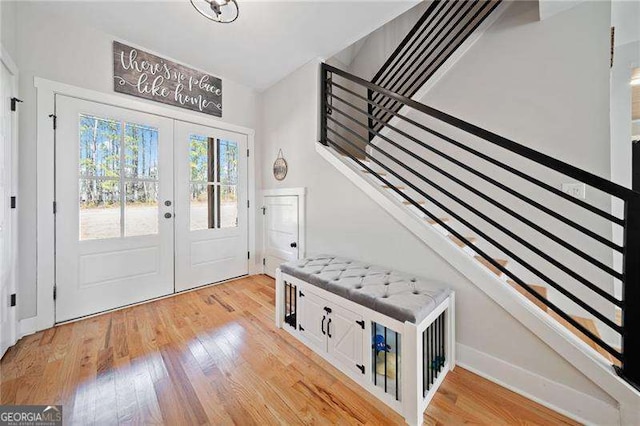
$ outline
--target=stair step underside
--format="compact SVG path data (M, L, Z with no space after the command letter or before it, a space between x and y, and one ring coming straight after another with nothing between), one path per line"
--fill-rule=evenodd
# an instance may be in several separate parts
M514 288L542 310L549 312L552 317L575 335L594 349L612 363L619 365L619 362L607 352L596 344L587 336L580 331L566 320L553 311L548 310L548 308L544 303L537 299L522 287L512 280L506 281ZM601 337L596 324L594 320L577 316L570 316L575 320L598 337ZM528 284L531 288L546 299L548 296L548 291L546 287L532 284Z
M612 363L619 366L620 362L599 346L587 336L566 320L553 311L550 311L550 315L575 335L594 349ZM596 324L594 320L577 316L571 316L573 319L598 337L601 337Z
M383 190L384 189L388 189L391 190L394 188L388 185L382 185ZM406 188L403 186L396 186L395 189L397 189L401 191L404 191Z
M347 154L340 152L338 152L339 155L343 157L348 159L353 160L354 157L358 160L362 162L368 162L365 155L358 152L357 152L351 154Z
M387 173L383 172L381 172L373 171L379 176L387 176ZM367 170L360 170L364 173L366 174L370 174L373 173Z
M508 284L512 286L529 300L541 309L550 313L552 317L562 324L566 328L594 349L612 363L619 365L619 361L613 357L576 328L554 312L548 310L547 306L528 292L523 288L512 280L507 280ZM571 317L589 330L595 335L600 337L596 323L590 319L576 316ZM500 278L504 273L501 271L483 257L476 254L476 260L489 269ZM528 284L532 289L545 298L549 297L547 287L533 284ZM459 247L463 248L467 245L455 236L449 234L449 238ZM508 261L504 259L495 259L501 266L506 267ZM471 243L475 243L478 239L474 237L466 237ZM438 225L437 221L429 219L428 223L432 225ZM448 222L450 218L440 218L444 223ZM616 319L618 323L620 314L618 310L616 314ZM406 201L405 204L410 204Z
M509 279L507 282L520 293L537 306L544 311L548 310L547 306L514 281ZM548 296L548 291L546 287L538 285L529 284L529 288L530 287L539 294L546 299Z
M491 271L499 277L503 275L503 272L496 267L483 257L479 255L476 255L475 258L478 261L484 266L491 270ZM494 259L495 261L503 267L506 267L508 261L504 259Z
M462 248L463 248L468 245L463 241L453 235L449 235L449 238L457 245ZM469 242L473 244L477 242L477 238L475 237L468 236L466 237L465 237Z
M403 204L406 205L412 205L414 204L409 201L405 201L407 200L403 201ZM416 203L420 205L424 205L427 203L424 201L417 201Z
M439 223L432 219L427 219L427 221L430 225L434 225L435 226L439 225ZM444 218L439 218L439 220L445 223L449 222L450 220L449 218L443 217Z

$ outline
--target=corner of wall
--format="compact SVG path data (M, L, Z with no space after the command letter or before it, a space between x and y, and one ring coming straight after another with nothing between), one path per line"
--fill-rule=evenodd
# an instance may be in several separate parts
M0 1L0 43L12 59L16 61L16 21L17 9L16 11L17 2L4 0L6 1Z

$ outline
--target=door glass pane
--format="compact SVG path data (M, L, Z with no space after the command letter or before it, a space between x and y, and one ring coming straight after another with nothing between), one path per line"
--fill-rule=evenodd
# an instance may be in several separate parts
M131 181L125 183L126 198L124 223L125 227L124 232L125 236L133 236L152 235L158 233L158 205L157 201L158 187L158 182L140 181Z
M208 182L213 182L215 170L214 169L214 139L199 135L191 134L190 137L190 155L191 175L190 180L193 182L199 182L203 183Z
M80 240L88 240L120 237L121 233L121 218L119 181L117 180L80 179L80 192L79 196L80 212Z
M222 185L233 185L237 184L238 176L238 146L236 142L223 140L218 140L219 148L219 181Z
M220 219L220 228L235 227L238 225L238 207L237 186L233 185L220 185L219 200L220 209L219 213Z
M191 231L209 229L215 227L215 186L211 184L206 184L192 183L190 186L190 227Z
M158 130L155 128L138 124L126 123L124 136L125 142L125 177L130 178L157 179L158 175Z
M190 134L190 141L190 230L199 230L215 228L216 224L215 193L215 139L210 137L194 134Z
M79 118L80 185L80 240L138 236L142 235L157 234L159 229L158 216L158 129L141 124L125 122L81 114Z
M121 123L113 120L85 115L81 114L79 122L79 170L81 176L92 177L118 177L120 174L120 146L122 127Z
M239 155L237 142L212 138L191 133L190 137L190 230L197 230L234 227L238 226L238 196L237 192Z
M238 151L238 146L236 142L225 140L218 140L218 164L220 189L218 198L219 204L219 227L223 228L234 227L238 226L238 196L237 192L238 172L238 162L239 158Z

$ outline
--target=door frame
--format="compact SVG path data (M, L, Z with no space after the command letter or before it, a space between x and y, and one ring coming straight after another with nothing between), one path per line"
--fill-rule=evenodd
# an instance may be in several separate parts
M22 332L23 335L46 329L55 325L53 292L55 279L55 223L53 211L53 204L55 200L55 166L54 162L55 136L51 114L55 113L55 95L57 94L161 116L166 118L193 123L247 135L249 154L248 162L248 197L250 204L248 215L248 245L251 256L249 260L249 275L260 273L261 269L257 262L255 236L255 225L257 205L255 201L255 130L247 127L231 124L198 113L160 105L156 103L138 100L125 95L107 93L79 87L41 78L35 76L34 83L37 93L36 117L37 141L37 283L37 312L35 317L29 319L31 326Z
M11 209L11 243L14 255L12 259L9 286L12 292L16 294L17 304L11 309L13 317L12 338L13 344L20 338L21 324L19 319L18 310L21 298L19 293L17 276L18 272L17 264L18 234L18 215L20 199L18 192L18 136L19 112L20 104L12 114L11 157L11 196L16 196L16 208ZM5 48L0 43L0 62L10 71L12 78L12 97L19 98L19 71L17 66ZM0 357L4 354L0 353Z
M274 196L298 196L298 243L299 247L298 254L298 259L303 259L306 255L306 220L305 216L306 208L306 187L296 187L292 188L288 188L266 189L261 191L261 208L265 206L265 197ZM262 239L261 250L261 259L264 260L266 251L266 229L264 221L264 211L263 209L261 223L262 231L261 235ZM265 274L264 262L263 264L262 260L260 266L262 274Z

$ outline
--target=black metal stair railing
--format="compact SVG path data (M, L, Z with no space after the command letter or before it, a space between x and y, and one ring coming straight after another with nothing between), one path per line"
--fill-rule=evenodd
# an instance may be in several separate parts
M320 142L348 157L386 186L462 242L597 345L621 363L618 373L632 383L640 384L640 193L634 191L503 137L326 64L321 65L321 99ZM587 185L624 202L624 216L620 218L583 200L571 196L543 180L475 148L457 138L452 137L381 104L389 99L416 113L436 122L483 141L521 158ZM435 212L395 185L387 175L392 177L506 255L613 331L621 336L622 347L619 351L576 320L562 308L541 295L515 273L498 262L488 253L444 221ZM533 241L516 232L442 184L408 164L398 153L408 157L446 181L466 190L484 202L575 255L607 276L619 280L624 288L621 300L604 290L582 271L575 271L562 260L546 252ZM413 146L425 149L496 188L569 227L623 257L623 270L619 271L550 231L547 222L527 217L476 186L471 185L453 171L444 169L439 162L416 153ZM503 182L475 167L472 162L464 162L429 143L431 137L517 177L542 190L623 229L623 245L618 244L587 227L577 218L568 217L525 194L510 182ZM561 280L543 271L543 266L526 259L512 247L508 248L496 234L482 229L474 218L478 218L540 258L546 265L550 265L608 303L622 310L622 324L617 324L574 291L568 290ZM371 106L398 118L400 124L392 125L371 113ZM372 136L397 151L392 153L382 148L382 143L369 143ZM424 131L429 137L417 137L406 128ZM389 130L382 133L374 124L382 122ZM447 198L447 203L435 198L435 194ZM382 174L373 169L374 165L386 173ZM376 96L363 96L366 90ZM391 135L400 135L401 143Z
M500 4L501 0L476 0L468 1L446 0L434 0L372 79L373 83L410 98L424 85L492 12ZM402 107L402 103L386 97L375 91L368 91L368 99L376 102L369 104L369 127L375 130L381 129L390 118Z

